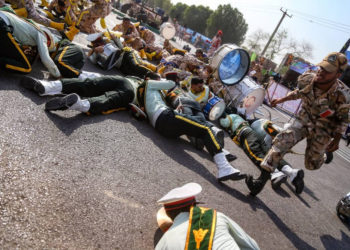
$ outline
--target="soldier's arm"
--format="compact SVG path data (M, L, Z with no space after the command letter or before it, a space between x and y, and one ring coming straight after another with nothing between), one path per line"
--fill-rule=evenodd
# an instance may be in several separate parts
M51 58L49 54L48 48L46 42L43 38L44 35L39 32L38 31L35 37L38 49L38 52L40 56L40 58L42 62L52 75L53 76L57 78L59 78L61 75L57 67L54 62Z

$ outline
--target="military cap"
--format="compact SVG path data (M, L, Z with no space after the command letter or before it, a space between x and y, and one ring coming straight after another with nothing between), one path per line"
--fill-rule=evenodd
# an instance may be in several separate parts
M202 190L202 188L199 184L195 183L189 183L179 187L171 190L165 195L160 199L158 201L159 204L163 204L165 208L165 210L172 210L181 208L195 204L195 196L199 194Z
M334 53L331 53L324 58L323 61L318 64L318 66L322 67L328 72L334 72L339 71L343 72L346 69L347 65L347 59L345 55L341 53L337 52L332 52Z

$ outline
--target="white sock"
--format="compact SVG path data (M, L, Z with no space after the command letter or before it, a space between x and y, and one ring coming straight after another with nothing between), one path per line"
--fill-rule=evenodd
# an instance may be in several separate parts
M289 178L291 182L292 182L297 175L298 171L298 169L294 169L292 168L288 165L284 165L282 168L282 172L286 174Z
M227 150L223 148L222 147L222 152L223 152L225 156L230 154L231 153Z
M89 111L90 107L90 103L87 99L83 99L83 100L79 98L78 101L69 108L70 110L74 110L86 113L87 112Z
M48 95L54 95L61 94L62 92L62 82L59 80L51 81L43 80L39 80L40 83L44 86L45 90L45 93L41 95L43 96Z
M286 176L285 175L284 173L280 171L276 168L274 172L271 173L271 180L273 180L282 176Z

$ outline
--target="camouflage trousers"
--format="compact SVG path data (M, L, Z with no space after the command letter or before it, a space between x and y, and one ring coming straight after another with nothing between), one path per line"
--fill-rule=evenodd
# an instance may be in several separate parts
M302 125L299 120L296 119L289 127L278 134L273 141L272 147L267 154L261 164L261 167L269 171L273 171L278 165L278 164L282 159L285 154L289 152L292 147L305 138L307 143L305 154L305 168L309 170L315 170L320 168L324 162L324 153L332 138L329 134L320 128L314 128L310 129Z

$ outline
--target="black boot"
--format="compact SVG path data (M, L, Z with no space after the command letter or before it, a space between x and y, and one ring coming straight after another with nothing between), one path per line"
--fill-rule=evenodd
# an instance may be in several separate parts
M270 174L266 171L264 171L259 177L258 179L253 179L253 176L249 175L247 176L246 181L247 186L250 191L250 195L255 196L262 191L268 179Z
M43 85L36 79L32 77L27 76L23 76L20 81L20 85L27 89L31 90L41 95L45 93L45 89Z
M48 101L45 106L45 110L49 111L62 110L66 110L68 109L76 103L78 102L79 98L79 97L77 94L73 93L62 97L56 97Z

